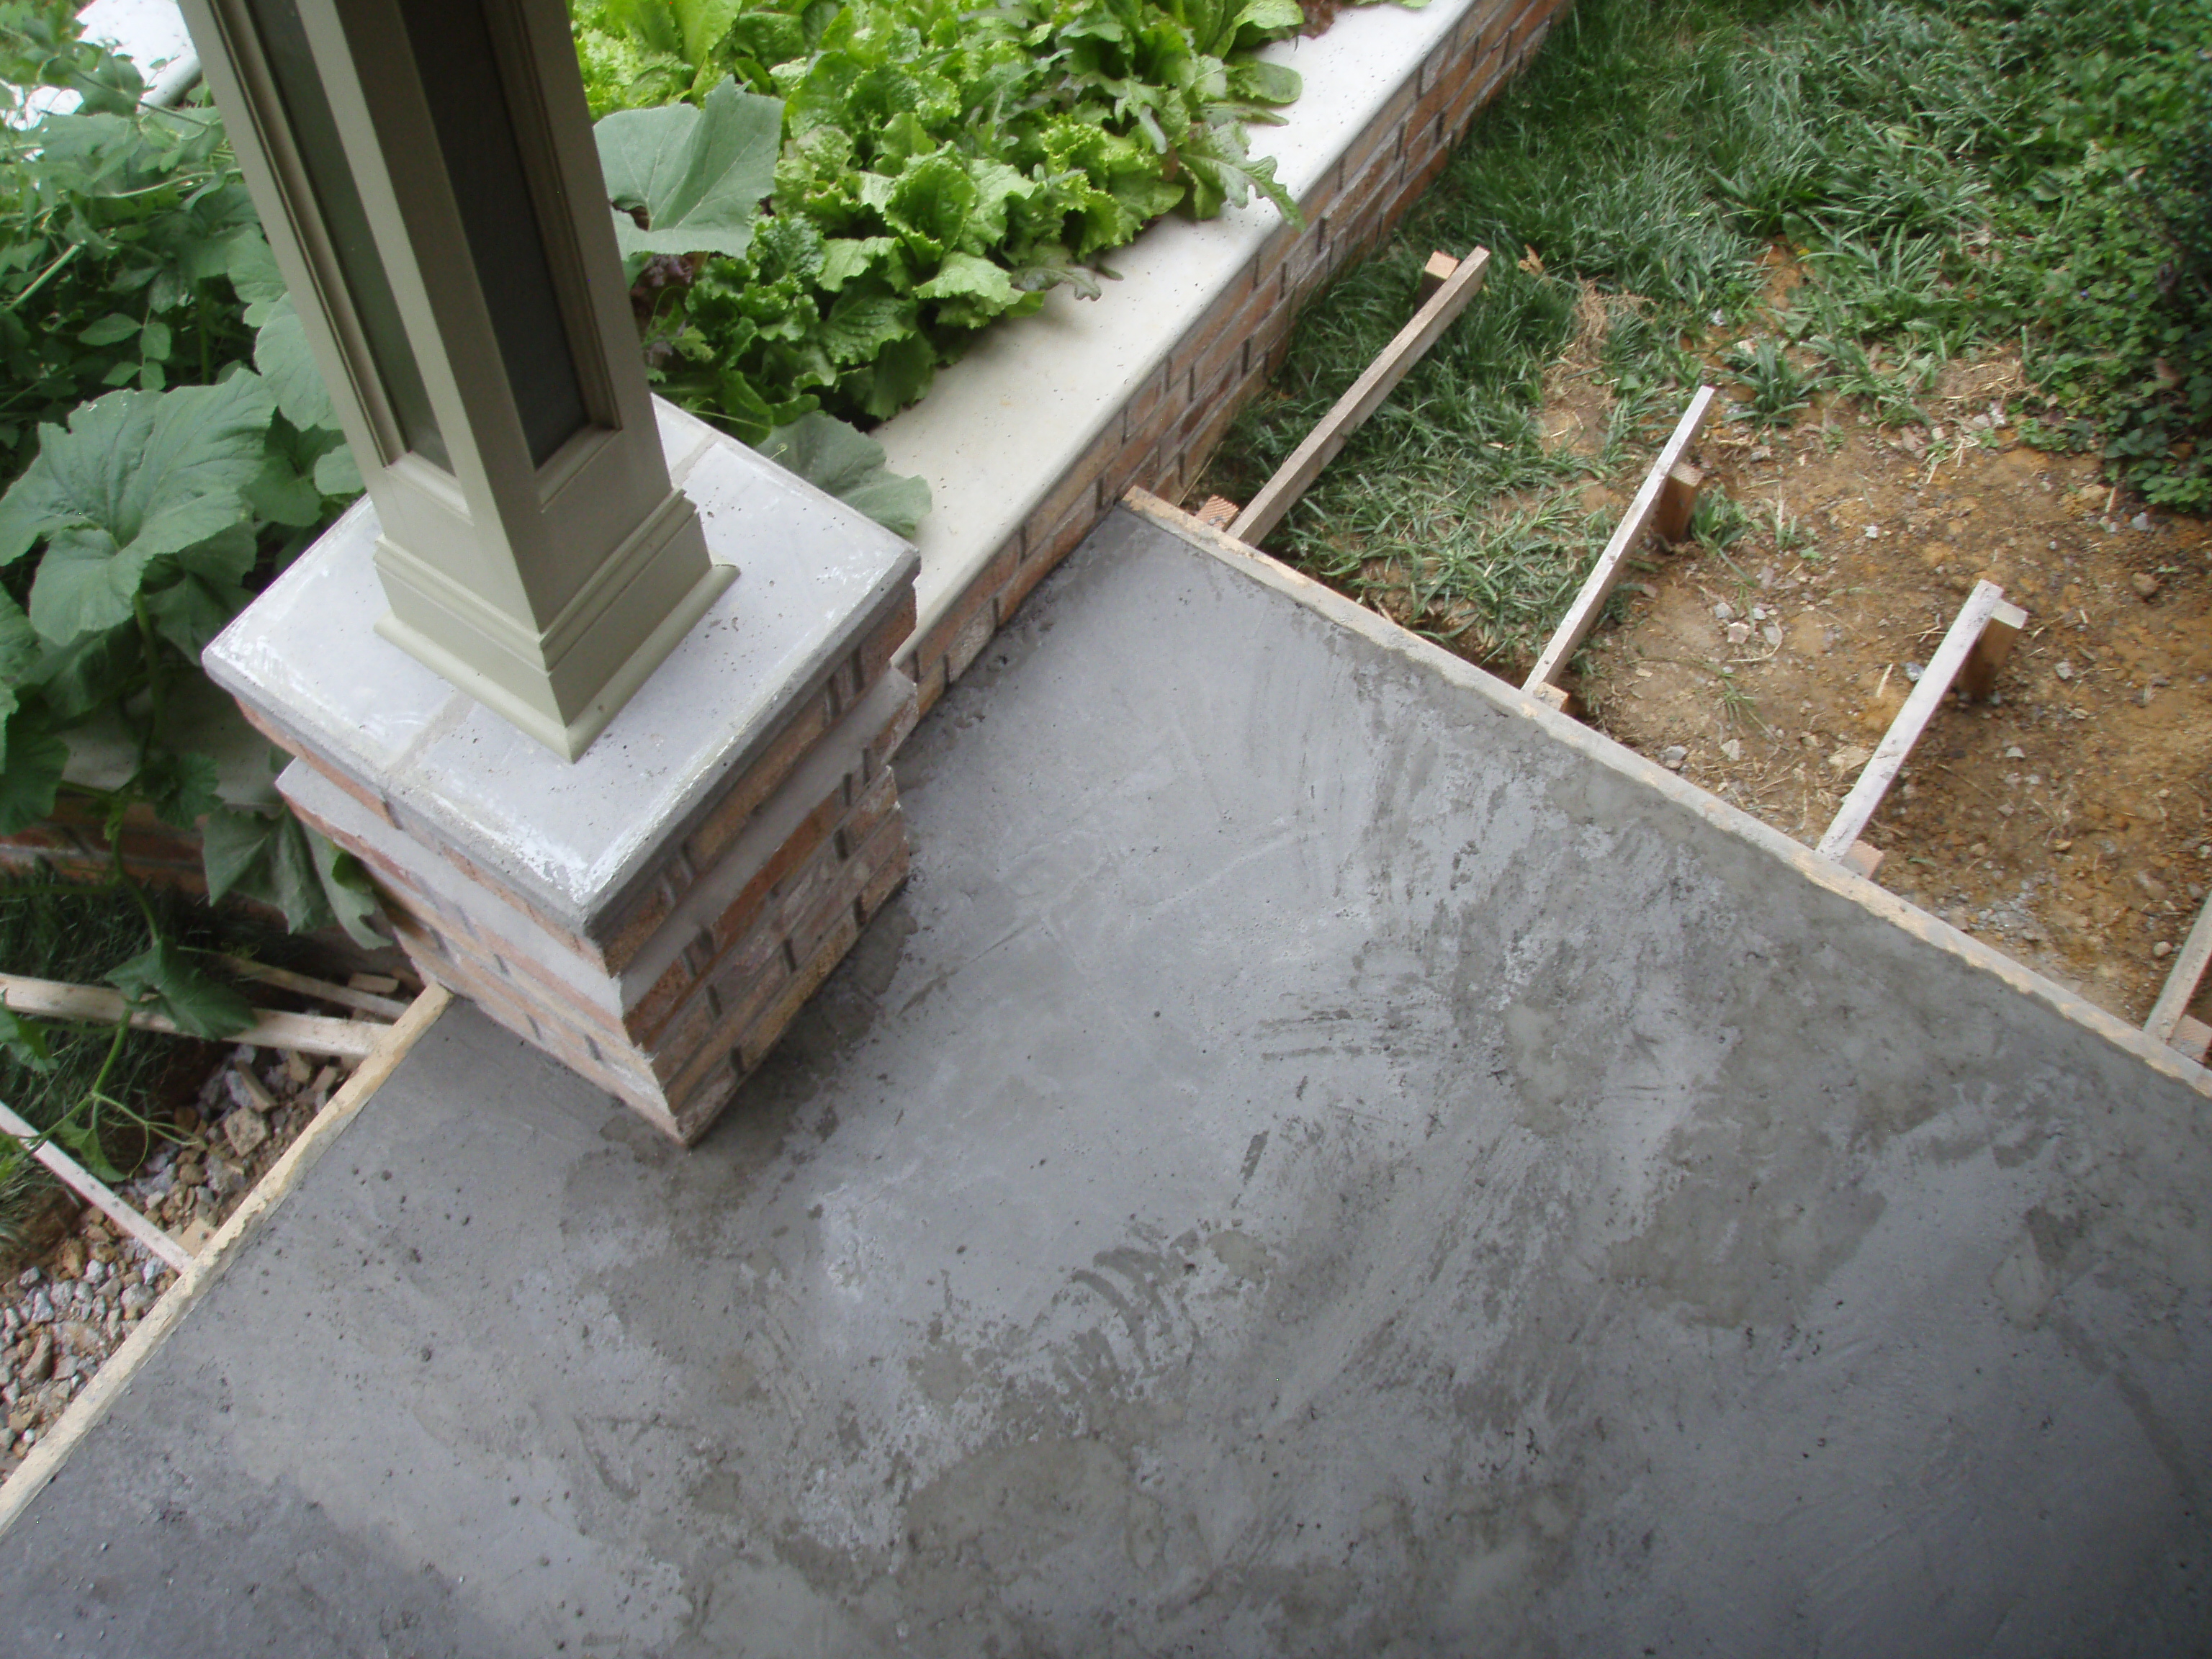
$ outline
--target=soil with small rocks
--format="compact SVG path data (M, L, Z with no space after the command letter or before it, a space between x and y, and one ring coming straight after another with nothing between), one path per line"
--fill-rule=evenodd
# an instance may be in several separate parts
M6 1431L0 1437L0 1476L11 1474L176 1279L176 1273L95 1209L87 1206L58 1243L0 1287L0 1350L6 1362L0 1393ZM202 1085L195 1103L179 1110L166 1138L131 1179L116 1188L118 1197L197 1252L336 1092L352 1065L237 1046Z
M1699 446L1708 482L1748 511L1752 526L1723 550L1651 551L1637 562L1624 621L1593 639L1576 692L1579 711L1604 731L1804 843L1816 843L1978 580L1995 581L2029 618L1988 702L1946 696L1863 837L1883 853L1878 882L2135 1024L2146 1018L2212 882L2212 536L2204 521L2140 508L2106 485L2094 458L2040 452L2019 438L2022 382L2017 363L2000 359L1948 368L1924 424L1889 429L1819 401L1795 425L1763 430L1717 410ZM2192 1012L2212 1019L2212 981ZM1626 506L1620 492L1602 492L1592 505Z

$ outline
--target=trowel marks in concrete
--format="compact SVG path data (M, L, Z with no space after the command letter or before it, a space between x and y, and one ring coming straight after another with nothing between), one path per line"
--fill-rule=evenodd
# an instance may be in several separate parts
M924 725L904 764L920 873L705 1146L687 1156L465 1009L444 1018L161 1352L0 1550L1 1646L18 1653L616 1655L2174 1654L2205 1643L2212 1337L2205 1102L2099 1035L1898 928L1424 661L1149 525L1117 514Z

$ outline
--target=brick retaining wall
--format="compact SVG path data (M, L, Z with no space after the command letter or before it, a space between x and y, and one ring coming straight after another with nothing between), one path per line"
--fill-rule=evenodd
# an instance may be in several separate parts
M1352 260L1379 243L1443 168L1475 114L1535 50L1567 0L1495 0L1473 7L1426 57L1301 204L1304 225L1279 227L1105 426L1103 433L901 657L926 712L961 675L1041 580L1079 544L1131 484L1175 501L1192 484L1241 408L1280 367L1299 309Z

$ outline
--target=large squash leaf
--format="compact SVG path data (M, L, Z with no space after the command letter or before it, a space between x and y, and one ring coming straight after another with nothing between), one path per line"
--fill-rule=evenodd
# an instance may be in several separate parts
M42 538L49 544L31 592L29 620L40 636L57 647L126 621L148 565L161 555L178 553L220 534L251 514L240 493L261 473L274 400L258 375L243 373L216 385L153 392L119 391L71 410L68 429L44 424L40 454L0 501L0 563L13 562Z
M757 207L774 186L783 112L782 101L742 91L726 76L698 106L679 103L656 109L617 111L599 121L594 130L619 246L633 276L650 256L708 252L740 256L750 244ZM634 210L646 213L646 226L636 224Z
M755 447L760 453L900 535L910 538L932 503L928 484L921 478L894 474L886 469L883 447L845 422L817 411L775 429Z

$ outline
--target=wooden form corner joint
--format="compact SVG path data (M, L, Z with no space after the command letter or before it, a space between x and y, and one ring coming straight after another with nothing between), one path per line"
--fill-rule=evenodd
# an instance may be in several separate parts
M2212 899L2207 899L2174 960L2165 984L2144 1028L2153 1039L2176 1048L2203 1064L2207 1046L2196 1034L2212 1034L2212 1029L2191 1018L2186 1011L2195 999L2212 958Z
M1567 691L1557 685L1547 683L1529 688L1531 696L1559 713L1566 714L1569 699Z
M1984 580L1977 583L1913 689L1860 773L1818 844L1818 854L1871 876L1871 868L1862 868L1855 853L1865 845L1861 837L1918 738L1954 682L1970 696L1985 696L2027 617L2022 610L2004 601L2002 588Z
M2168 1040L2168 1046L2185 1058L2199 1065L2204 1065L2212 1053L2212 1026L2185 1015L2178 1021L2174 1033Z
M1226 531L1242 511L1238 504L1219 495L1210 495L1200 506L1194 515L1200 522L1217 530Z
M1839 860L1846 867L1865 878L1873 879L1885 857L1884 852L1862 839L1853 841Z

